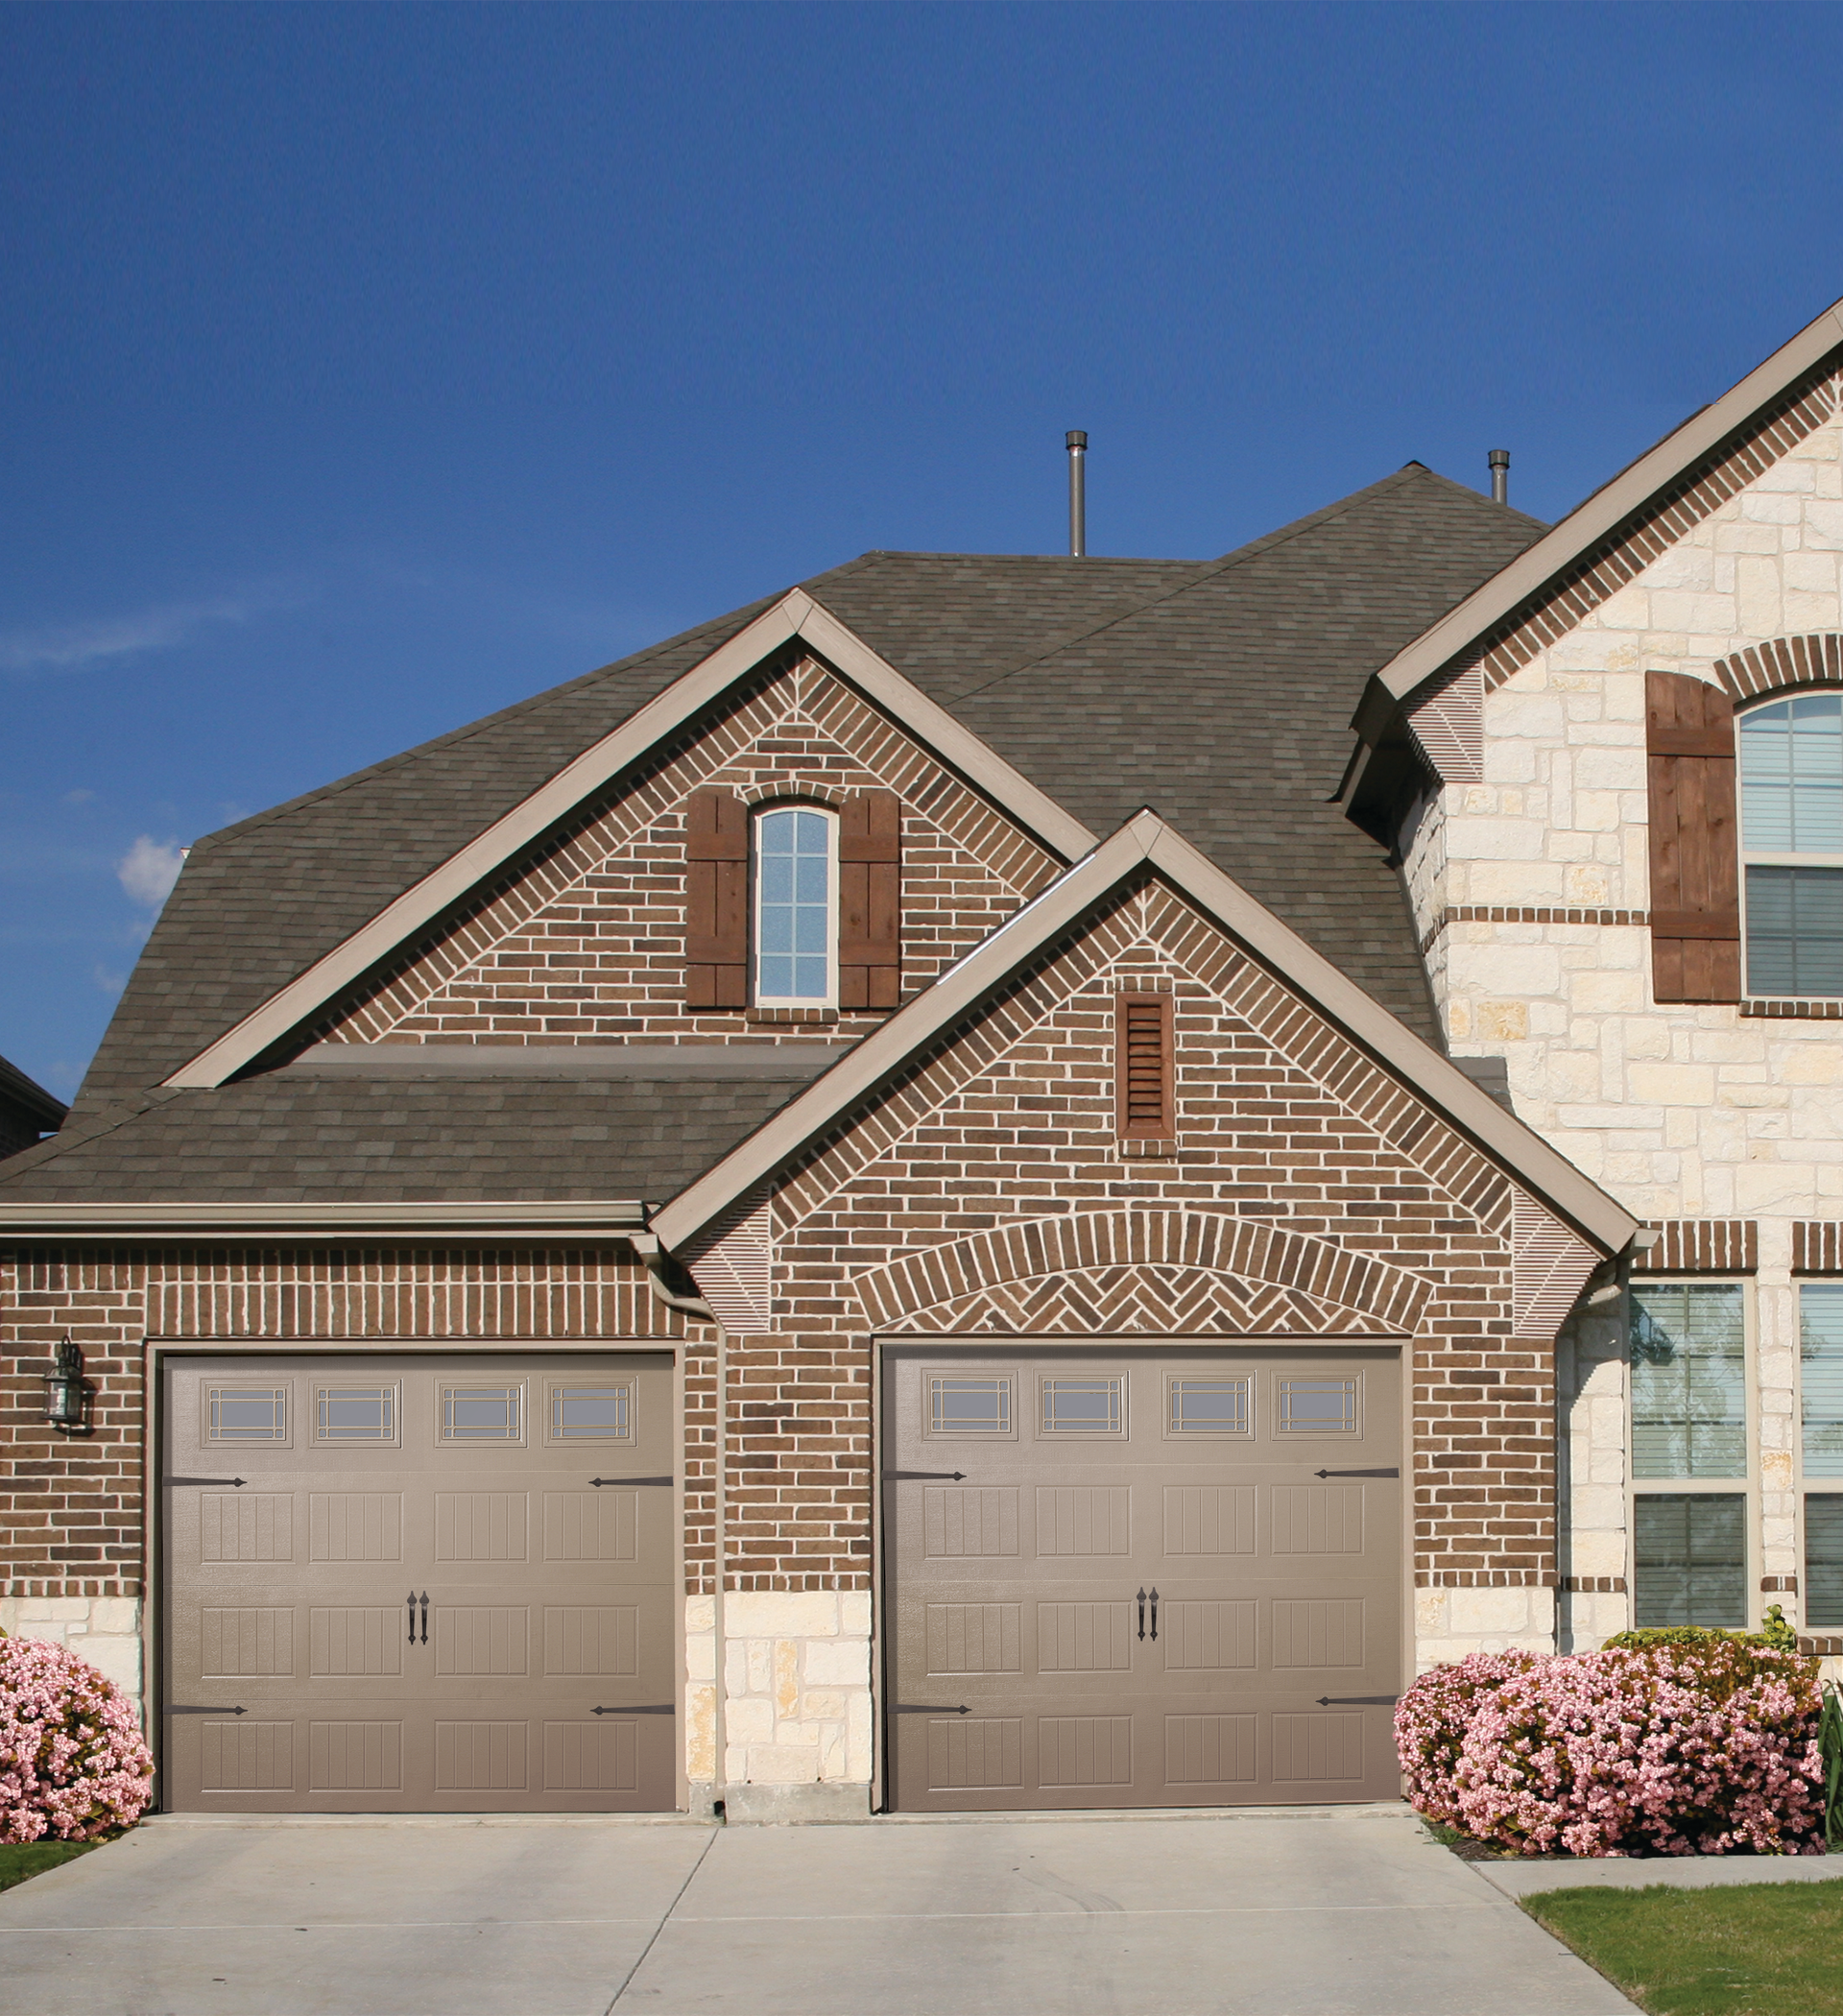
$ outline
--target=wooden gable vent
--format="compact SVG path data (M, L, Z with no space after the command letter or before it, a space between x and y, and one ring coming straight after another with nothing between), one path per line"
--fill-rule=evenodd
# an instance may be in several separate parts
M1649 670L1645 677L1653 997L1660 1002L1737 1002L1741 996L1741 974L1734 701L1719 688L1690 676Z
M1171 1139L1175 1134L1173 1036L1173 998L1169 994L1121 993L1116 997L1115 1025L1116 1123L1119 1137L1126 1140Z

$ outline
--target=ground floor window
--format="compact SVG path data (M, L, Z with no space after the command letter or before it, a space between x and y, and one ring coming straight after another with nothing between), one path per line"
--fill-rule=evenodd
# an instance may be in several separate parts
M1743 1494L1706 1495L1643 1494L1635 1499L1635 1623L1640 1627L1694 1625L1744 1628L1747 1622L1746 1500Z
M1811 1495L1806 1500L1805 1622L1808 1629L1823 1631L1843 1630L1843 1495Z

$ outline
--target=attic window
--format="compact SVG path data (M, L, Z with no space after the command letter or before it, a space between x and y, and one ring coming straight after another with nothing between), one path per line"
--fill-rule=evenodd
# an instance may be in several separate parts
M1126 1140L1167 1140L1175 1135L1173 1052L1173 998L1169 994L1122 993L1117 996L1115 1017L1116 1115L1118 1136Z

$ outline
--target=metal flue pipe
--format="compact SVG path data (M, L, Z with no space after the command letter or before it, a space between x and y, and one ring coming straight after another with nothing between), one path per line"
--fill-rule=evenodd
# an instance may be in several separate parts
M1085 491L1085 465L1088 438L1085 431L1071 430L1066 433L1065 444L1069 458L1069 552L1071 557L1086 557Z
M1509 450L1498 448L1488 451L1488 464L1491 475L1492 493L1493 501L1498 504L1508 504L1508 472L1511 459Z

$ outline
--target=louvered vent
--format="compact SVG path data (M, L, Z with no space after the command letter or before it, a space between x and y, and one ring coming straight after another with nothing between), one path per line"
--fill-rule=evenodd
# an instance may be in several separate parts
M1169 995L1120 994L1115 1009L1118 1133L1126 1139L1163 1139L1173 1135L1172 998Z

